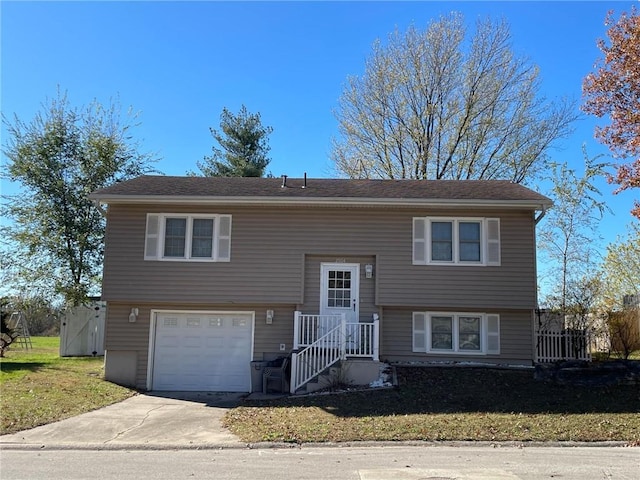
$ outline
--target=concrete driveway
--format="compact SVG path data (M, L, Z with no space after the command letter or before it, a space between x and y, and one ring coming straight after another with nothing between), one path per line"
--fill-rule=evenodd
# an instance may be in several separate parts
M138 394L119 403L65 420L9 435L0 436L0 447L18 446L73 448L154 448L167 447L190 448L220 446L243 446L238 438L221 426L221 418L228 409L238 405L243 394L239 393L161 392L153 392L145 394Z

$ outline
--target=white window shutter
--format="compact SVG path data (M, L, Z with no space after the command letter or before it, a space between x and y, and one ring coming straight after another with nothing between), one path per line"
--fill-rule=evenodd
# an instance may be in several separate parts
M427 339L426 336L426 314L423 312L413 312L413 352L425 352L426 350Z
M487 344L486 353L494 355L500 354L500 319L499 315L495 314L488 314L486 318L487 320L486 336L486 340Z
M160 215L156 214L147 214L146 225L145 243L144 260L156 260L159 256L159 243Z
M501 263L500 231L500 218L490 218L486 220L486 241L487 259L486 264L492 266L499 266Z
M426 218L413 218L413 264L426 264Z
M218 219L217 254L217 261L230 261L231 233L231 215L220 215Z

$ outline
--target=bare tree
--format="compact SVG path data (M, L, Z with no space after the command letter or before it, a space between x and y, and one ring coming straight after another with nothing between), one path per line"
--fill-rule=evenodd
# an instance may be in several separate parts
M364 75L349 77L335 114L339 122L340 138L333 141L332 158L339 172L351 178L479 179L507 179L520 183L533 176L545 161L547 151L555 140L570 133L570 125L577 116L573 103L565 101L554 103L539 96L538 68L512 52L509 26L504 22L478 21L475 35L465 44L467 34L461 14L454 13L431 22L424 32L411 27L403 34L397 31L390 35L387 44L377 41L366 63Z
M601 195L594 183L595 179L602 175L606 164L596 162L597 157L593 159L589 158L584 148L585 172L580 176L565 163L552 165L548 180L552 182L552 188L548 195L553 199L554 205L545 218L539 230L539 245L545 260L551 265L550 272L555 293L550 296L552 304L556 305L562 315L566 315L570 286L580 284L583 278L595 275L598 236L597 229L599 222L607 207L604 201L597 197Z
M602 293L602 282L598 276L584 277L574 281L568 286L566 293L566 300L565 313L567 316L565 320L565 324L567 328L577 330L593 330L594 325L601 310L601 306L600 301Z

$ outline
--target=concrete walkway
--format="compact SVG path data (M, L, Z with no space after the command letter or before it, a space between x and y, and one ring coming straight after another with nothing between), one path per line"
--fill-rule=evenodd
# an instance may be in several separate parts
M0 436L0 447L79 448L151 448L170 447L183 448L244 446L237 437L221 426L221 418L227 410L239 404L243 394L229 393L153 392L146 394L138 394L119 403L68 419L13 434Z

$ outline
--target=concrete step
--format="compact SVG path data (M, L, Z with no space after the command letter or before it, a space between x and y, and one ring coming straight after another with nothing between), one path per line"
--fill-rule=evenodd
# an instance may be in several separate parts
M328 388L335 385L336 380L335 379L337 375L335 372L330 371L336 367L330 367L329 372L320 374L315 379L311 381L306 384L306 393L311 393Z

